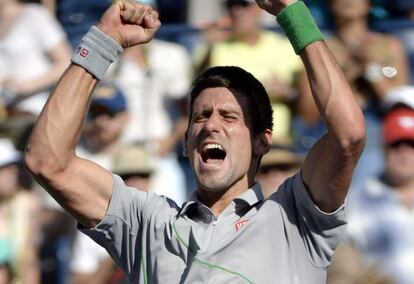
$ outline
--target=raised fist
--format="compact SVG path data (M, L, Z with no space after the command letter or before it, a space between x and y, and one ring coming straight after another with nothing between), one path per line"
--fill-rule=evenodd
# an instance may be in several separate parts
M150 6L141 4L138 2L130 0L115 0L111 6L106 10L97 26L102 31L111 37L116 41L124 48L125 48L139 44L148 42L153 38L155 33L160 28L161 24L158 18L158 13Z
M256 0L258 6L265 10L271 14L273 14L274 16L278 16L277 15L282 9L295 2L297 2L297 0Z

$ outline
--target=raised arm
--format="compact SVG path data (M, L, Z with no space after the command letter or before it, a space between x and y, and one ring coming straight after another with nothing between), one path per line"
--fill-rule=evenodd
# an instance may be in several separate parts
M363 115L343 74L334 57L323 41L317 41L308 45L299 52L303 61L311 88L312 94L321 116L326 124L329 132L319 140L309 152L302 169L302 177L313 200L320 209L327 212L331 212L335 210L343 203L352 179L352 175L365 143L365 125ZM296 0L257 0L259 5L274 15L278 15L282 9L296 2Z
M112 192L112 175L101 167L89 161L78 158L75 153L75 149L78 143L85 116L87 112L92 91L98 80L95 73L97 66L101 66L102 60L112 57L106 45L102 43L109 41L109 46L116 46L116 50L150 41L160 25L158 14L149 7L132 1L117 0L103 15L97 27L102 33L98 37L95 33L92 43L92 49L83 52L85 63L72 64L62 77L43 110L34 129L25 153L25 163L32 174L63 207L83 225L89 227L95 226L105 215ZM87 54L99 54L92 63Z

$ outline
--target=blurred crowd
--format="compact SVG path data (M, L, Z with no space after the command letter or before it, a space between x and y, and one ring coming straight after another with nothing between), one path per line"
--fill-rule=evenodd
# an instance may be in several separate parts
M194 75L211 66L224 65L237 65L252 73L264 84L272 103L275 127L272 150L263 159L257 178L265 196L270 196L286 178L299 170L308 150L326 130L313 99L302 64L274 19L263 13L252 0L141 0L159 11L163 26L151 44L126 49L95 89L77 153L81 157L91 160L122 177L129 186L166 195L181 205L196 186L189 163L182 153L182 145L187 125L187 98ZM305 0L343 71L365 115L368 134L366 147L355 173L351 190L347 201L349 222L348 233L336 252L328 274L328 283L400 283L405 284L414 283L414 84L414 10L414 0ZM54 86L68 65L73 51L90 26L96 23L113 0L44 0L40 1L0 0L0 283L128 283L105 251L76 229L77 223L29 176L22 163L22 153L34 123Z

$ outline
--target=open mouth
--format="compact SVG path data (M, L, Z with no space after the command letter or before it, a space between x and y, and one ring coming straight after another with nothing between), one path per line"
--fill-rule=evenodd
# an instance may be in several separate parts
M201 157L203 162L207 164L212 164L216 165L224 160L226 156L226 152L222 146L218 144L212 143L211 144L207 144L203 146L201 153Z

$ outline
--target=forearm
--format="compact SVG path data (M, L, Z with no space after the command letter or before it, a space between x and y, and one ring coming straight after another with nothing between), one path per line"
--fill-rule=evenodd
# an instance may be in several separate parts
M306 72L302 72L300 75L298 91L298 96L296 100L296 111L298 116L308 125L314 125L320 121L320 115L318 110L315 104L309 84Z
M355 99L355 97L340 68L332 54L326 46L324 42L320 41L307 46L301 54L301 57L304 63L312 94L321 116L324 120L328 128L330 136L337 142L344 146L361 136L360 131L363 131L364 125L363 115Z
M74 157L76 146L78 143L83 123L92 91L97 81L91 74L81 67L75 65L71 65L62 77L40 116L36 126L33 131L27 150L27 156L29 164L36 163L35 168L41 171L46 170L51 173L60 171L66 168L71 159Z
M102 17L98 28L94 27L84 36L72 60L73 64L68 68L47 102L35 126L25 153L25 163L29 170L34 176L65 209L83 225L87 227L93 227L102 220L106 213L113 188L113 178L111 173L93 162L76 157L75 150L79 141L83 124L93 89L98 81L103 78L106 71L110 65L124 48L150 41L160 26L158 15L151 7L130 1L117 1L106 10Z
M354 169L365 144L365 125L363 115L345 78L329 49L325 46L324 42L320 41L307 46L301 55L307 72L313 97L321 115L328 129L328 133L313 146L306 159L302 169L302 177L316 205L325 212L334 212L344 201L351 182Z

